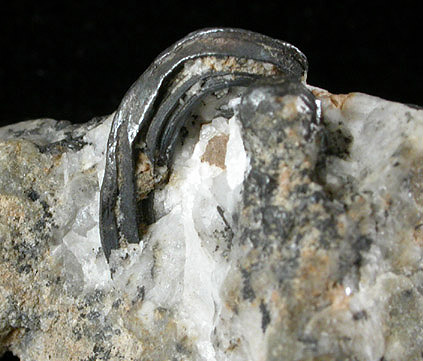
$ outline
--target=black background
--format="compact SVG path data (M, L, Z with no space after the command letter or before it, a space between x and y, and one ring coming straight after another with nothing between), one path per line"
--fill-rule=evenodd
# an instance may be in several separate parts
M0 9L0 125L38 117L49 117L83 123L94 116L112 113L129 87L161 51L191 31L208 26L237 27L255 31L292 43L306 54L310 65L308 83L339 93L359 91L396 101L423 105L422 94L421 26L422 18L416 7L403 1L399 5L390 5L386 1L382 6L376 2L339 1L335 2L271 1L225 1L209 0L192 3L180 1L138 1L113 3L105 1L75 1L69 2L15 1L8 4L2 3ZM9 359L10 355L1 360Z
M198 1L193 4L179 1L137 1L116 3L97 1L68 2L16 1L0 8L0 121L5 124L41 116L84 122L97 115L104 115L114 111L125 92L158 54L167 47L191 31L208 26L232 26L260 32L292 43L306 54L310 65L308 83L339 93L360 91L392 100L422 105L422 67L419 53L422 43L421 16L415 7L402 2L401 6L369 4L353 1L322 2L282 1Z

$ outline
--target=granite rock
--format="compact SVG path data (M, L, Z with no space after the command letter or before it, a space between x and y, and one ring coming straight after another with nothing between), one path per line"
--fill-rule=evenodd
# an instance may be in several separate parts
M423 347L423 218L423 111L419 107L395 103L361 93L337 94L283 77L276 81L263 81L247 88L235 87L209 95L190 113L179 142L169 180L154 191L154 223L148 226L140 244L127 244L113 251L108 263L102 250L99 228L100 191L106 163L107 140L114 114L79 125L48 119L28 121L0 128L0 353L8 349L25 361L56 360L257 360L420 360ZM145 160L138 159L136 177L145 175Z

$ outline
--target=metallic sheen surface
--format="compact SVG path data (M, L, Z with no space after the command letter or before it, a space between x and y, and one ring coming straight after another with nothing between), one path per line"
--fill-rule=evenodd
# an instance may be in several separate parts
M154 170L157 164L169 166L175 142L189 112L203 96L217 90L234 86L247 86L260 76L256 74L238 73L227 69L205 73L199 76L184 80L184 84L178 84L178 88L172 91L172 80L186 61L203 57L233 57L239 59L250 59L260 62L273 64L286 76L300 81L305 79L307 68L306 58L297 48L285 42L273 39L263 35L239 29L217 28L197 31L190 34L163 52L150 66L132 86L124 97L115 115L108 141L105 173L101 189L100 208L100 232L103 250L108 261L112 249L118 249L120 242L139 243L139 223L152 217L145 213L151 208L151 196L145 200L146 204L137 207L136 192L134 181L134 143L145 142L145 151ZM179 100L193 84L199 83L202 85L198 94L193 95L183 105L179 105Z

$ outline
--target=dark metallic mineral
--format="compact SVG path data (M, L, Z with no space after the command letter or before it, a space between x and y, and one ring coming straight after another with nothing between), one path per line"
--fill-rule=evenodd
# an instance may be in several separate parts
M100 228L103 247L107 260L110 256L111 250L119 247L119 242L138 243L140 228L150 221L151 199L148 195L137 205L134 169L135 145L142 143L141 151L147 155L149 165L152 169L149 188L163 179L167 169L159 171L161 165L168 166L171 159L176 139L190 109L196 105L201 98L212 92L233 86L247 86L261 76L253 72L239 71L230 61L218 70L212 67L199 75L194 75L181 80L175 79L185 62L193 59L210 57L225 58L232 57L237 61L250 60L275 65L280 71L281 77L289 76L297 83L305 74L307 70L306 58L301 52L290 44L255 33L236 29L208 29L192 33L162 53L136 82L125 96L115 115L108 143L106 168L101 191ZM198 84L200 89L193 94L183 99L190 88Z

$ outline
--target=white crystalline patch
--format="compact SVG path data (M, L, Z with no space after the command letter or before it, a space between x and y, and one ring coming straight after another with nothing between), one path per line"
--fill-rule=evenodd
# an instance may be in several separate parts
M232 215L240 199L242 181L248 165L246 154L242 142L239 122L235 116L228 120L222 117L215 118L211 123L202 126L198 142L194 145L194 139L188 139L174 163L173 172L168 185L161 191L155 193L156 208L163 217L158 221L162 226L152 225L148 239L149 244L160 244L163 253L168 254L159 265L155 265L155 271L163 276L162 281L155 279L155 286L146 293L146 299L164 307L170 307L179 302L178 310L181 321L178 326L191 338L197 340L198 351L204 360L215 360L215 353L211 339L216 313L222 308L219 292L229 268L220 251L225 246L223 240L214 236L225 231L226 222L231 223ZM201 160L209 142L214 136L225 135L229 137L227 144L227 154L224 169ZM174 257L175 253L179 255L182 248L184 250L183 263L180 256ZM234 107L239 104L239 99L231 103ZM167 238L172 237L173 241Z
M149 269L144 269L142 274L137 273L136 277L144 278L144 283L147 287L147 299L152 302L158 307L168 308L166 309L174 308L181 298L182 290L182 285L184 273L185 245L184 233L180 207L176 206L171 212L162 218L151 227L150 231L151 235L146 241L149 247L145 251L140 259L142 264L151 258L154 260ZM149 277L153 279L151 284L145 282ZM151 257L149 253L151 249Z
M256 107L265 99L265 95L263 92L258 89L252 91L249 97L250 101L254 107Z
M58 207L53 211L59 227L56 237L63 243L55 249L52 253L65 256L65 270L72 279L81 269L83 278L82 283L84 289L111 288L110 271L102 251L99 230L99 216L100 184L103 177L107 139L104 135L109 132L113 115L85 135L84 141L89 143L79 151L74 153L65 153L62 157L61 169L64 183L59 198ZM73 256L69 257L69 251Z
M249 162L243 144L241 134L241 125L239 119L235 116L229 119L229 138L227 148L225 163L227 170L227 178L229 187L234 190L241 185L244 179L244 174L248 167ZM231 101L230 106L237 106L240 102L240 98L237 98Z
M110 130L114 116L113 112L106 120L100 124L93 130L89 132L85 135L84 139L87 143L91 144L92 153L84 154L85 165L96 166L98 182L99 182L99 190L103 181L106 159L106 155L105 157L107 146L108 136L104 136L110 132Z
M106 287L110 280L110 274L108 266L102 257L97 257L97 254L102 250L98 247L97 240L96 230L92 229L88 233L87 237L83 237L70 230L63 239L63 243L75 256L78 261L81 265L84 278L84 287L87 289L95 289L99 288L102 289Z

